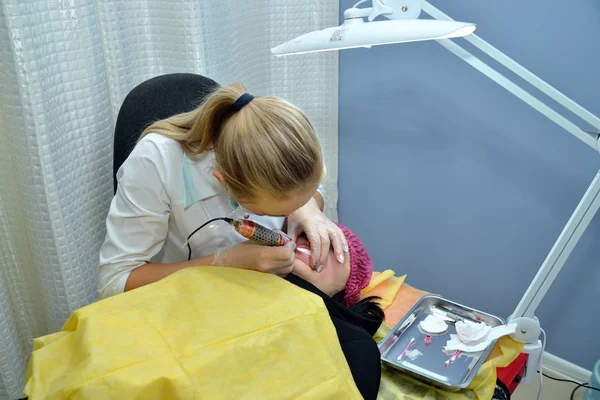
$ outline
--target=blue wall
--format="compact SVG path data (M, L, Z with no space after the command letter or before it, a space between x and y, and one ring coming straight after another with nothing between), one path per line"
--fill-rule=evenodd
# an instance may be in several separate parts
M344 51L340 53L339 177L340 193L340 222L353 228L364 241L378 271L391 268L400 274L408 273L407 283L506 318L513 310L600 166L600 155L557 126L436 43L424 42ZM551 6L545 0L460 1L435 0L430 2L455 19L478 23L477 34L595 114L600 116L600 3L596 0L572 0ZM600 356L600 218L596 217L536 313L548 335L547 351L589 369ZM355 1L340 1L340 12L352 6ZM476 49L461 39L459 43L480 56Z

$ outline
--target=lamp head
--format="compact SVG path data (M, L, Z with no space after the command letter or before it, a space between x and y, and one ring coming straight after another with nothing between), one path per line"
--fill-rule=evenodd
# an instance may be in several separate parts
M472 33L476 28L476 24L452 21L422 20L418 18L421 12L421 0L372 0L373 7L367 8L349 8L344 13L344 21L342 25L308 33L298 37L271 49L274 55L279 56L356 48L362 47L367 48L377 45L462 37ZM388 20L380 21L373 21L380 16L384 16ZM356 4L361 4L364 0Z

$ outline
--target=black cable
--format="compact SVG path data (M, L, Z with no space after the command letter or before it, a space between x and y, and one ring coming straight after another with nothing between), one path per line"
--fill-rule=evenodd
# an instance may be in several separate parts
M187 239L188 255L188 261L191 260L191 255L192 251L191 247L190 242L191 237L200 230L209 224L213 222L221 220L230 223L234 220L233 219L224 217L219 217L210 220L206 222L196 229L189 235Z
M592 387L586 384L580 383L574 388L571 394L570 399L573 400L574 398L575 392L579 389L583 387L584 388L591 389L596 391L600 391L600 389L598 388Z
M570 399L573 400L575 392L582 387L585 388L597 391L600 391L600 388L596 388L589 385L585 383L580 383L576 381L567 379L556 378L543 373L543 376L549 379L560 382L572 383L577 385L573 390L571 394Z
M565 379L564 379L553 377L543 373L543 376L552 380L562 382L572 383L577 385L581 383L573 380ZM600 390L599 388L598 390Z
M582 385L583 384L578 384L573 390L571 393L570 398L570 400L574 400L574 396L576 392Z

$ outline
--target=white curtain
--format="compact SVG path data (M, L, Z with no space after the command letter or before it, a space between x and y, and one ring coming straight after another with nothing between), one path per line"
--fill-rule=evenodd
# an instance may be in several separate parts
M306 111L319 133L327 162L328 180L325 189L329 215L334 218L337 196L337 58L334 53L277 59L269 53L270 47L308 31L338 24L338 0L238 0L1 0L0 5L0 383L0 398L19 398L33 338L58 330L72 311L95 300L97 253L105 234L104 221L112 195L112 138L114 123L122 100L134 86L153 76L174 72L196 72L212 78L220 83L243 82L251 93L283 96Z

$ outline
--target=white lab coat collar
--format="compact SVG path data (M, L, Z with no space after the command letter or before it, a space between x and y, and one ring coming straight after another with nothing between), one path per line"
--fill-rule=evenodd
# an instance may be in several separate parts
M183 191L184 208L186 209L197 202L216 195L222 191L223 187L217 179L211 174L214 167L214 154L210 152L206 152L190 158L184 153L182 163Z

